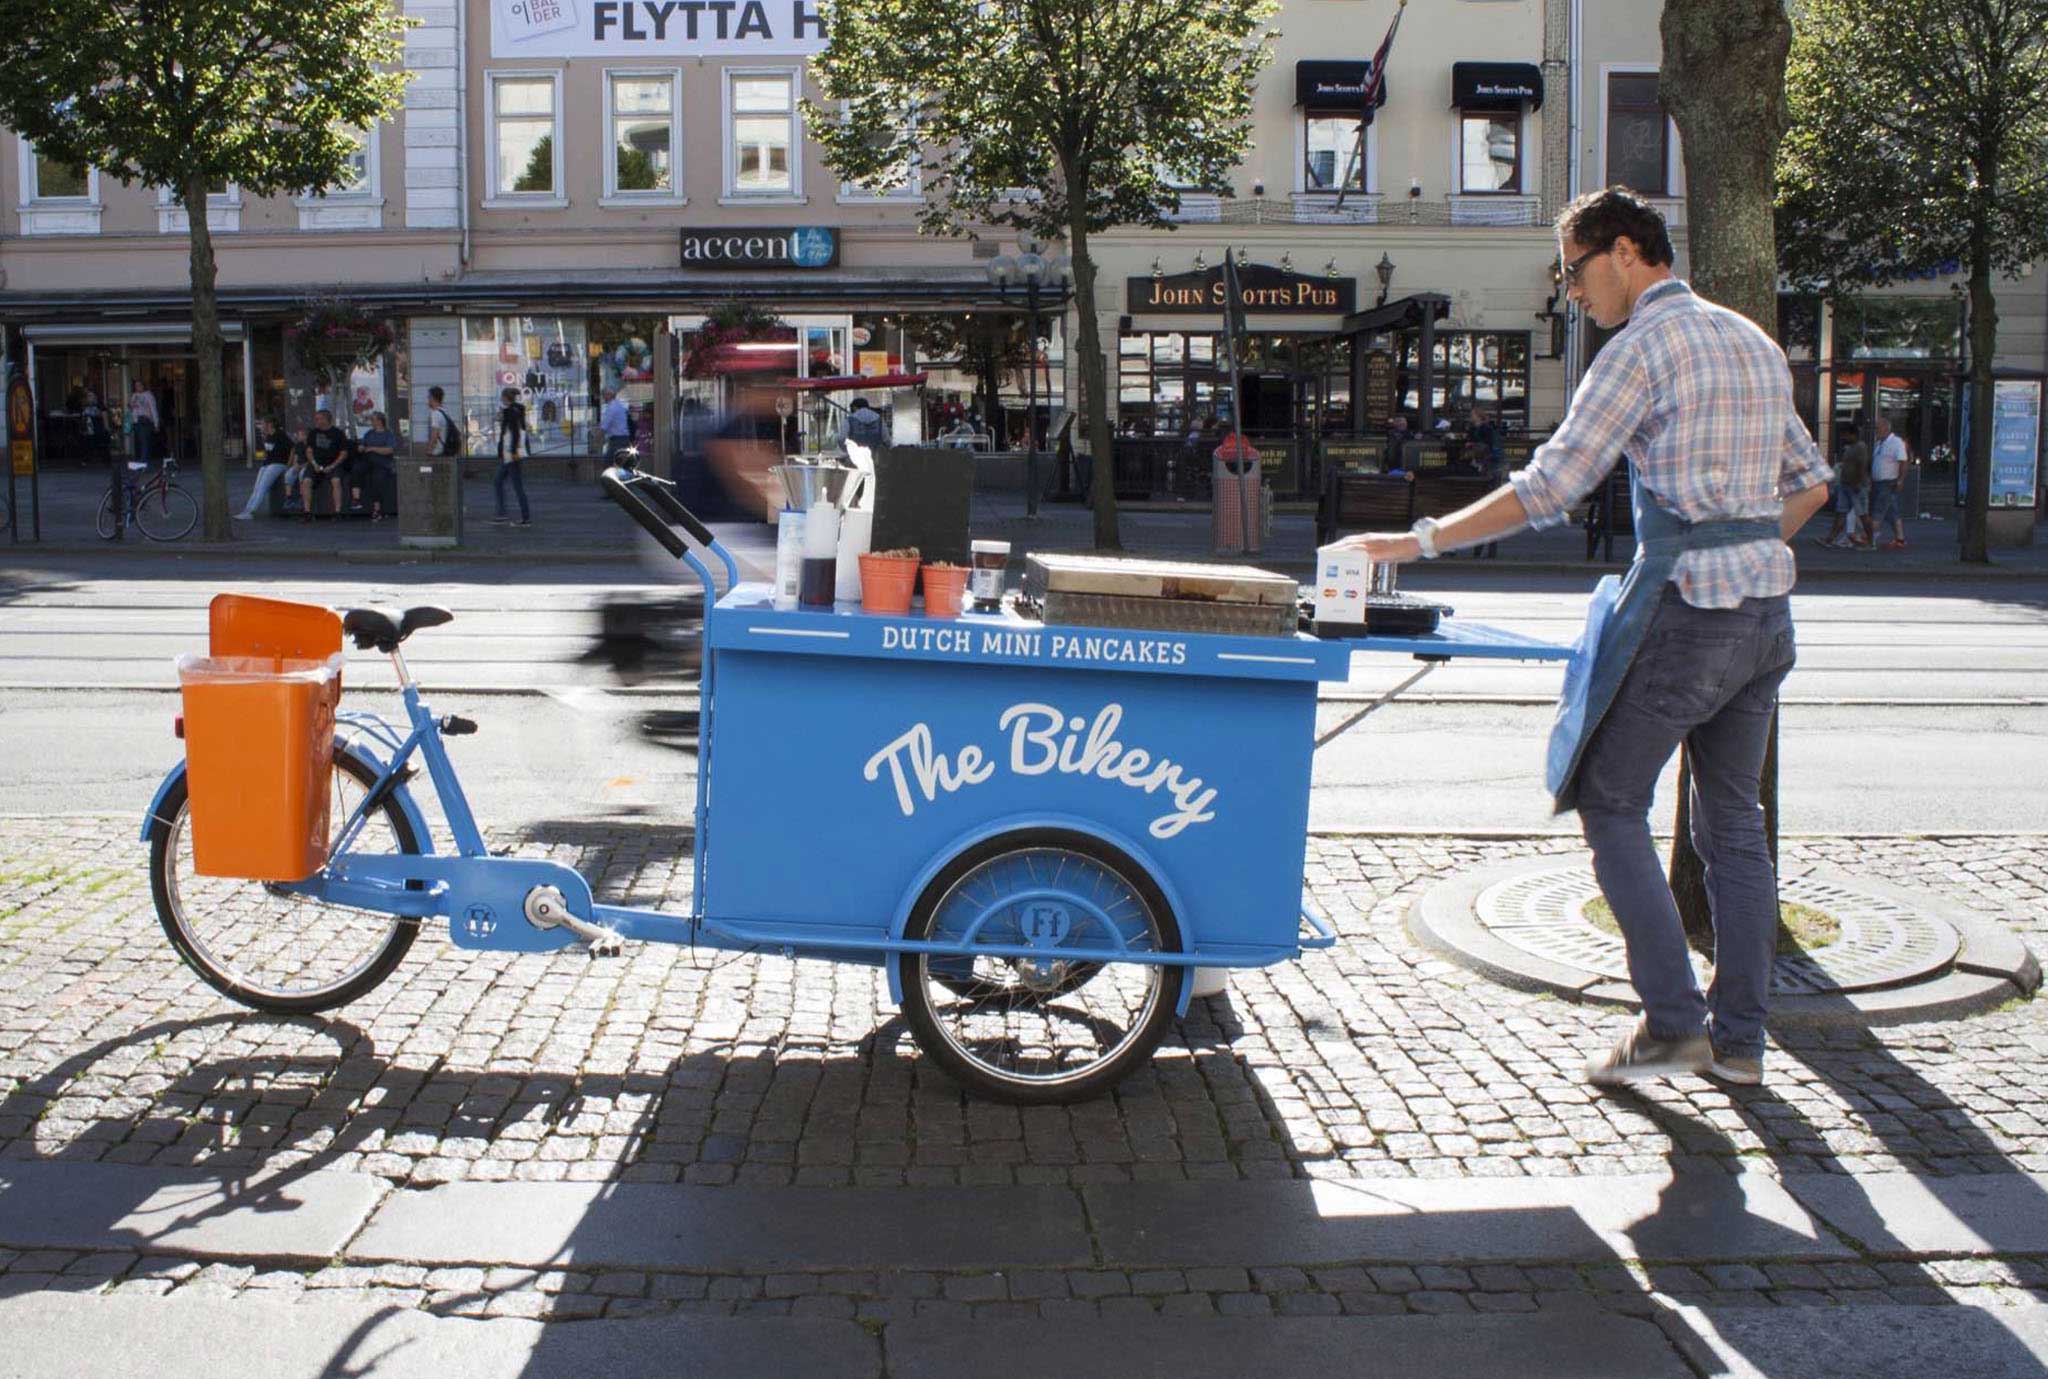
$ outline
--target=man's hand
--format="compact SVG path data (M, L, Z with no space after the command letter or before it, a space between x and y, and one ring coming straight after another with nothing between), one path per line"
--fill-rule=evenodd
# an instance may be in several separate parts
M1417 538L1407 533L1382 533L1360 533L1332 544L1340 549L1361 551L1376 563L1393 564L1412 562L1421 559L1421 547Z

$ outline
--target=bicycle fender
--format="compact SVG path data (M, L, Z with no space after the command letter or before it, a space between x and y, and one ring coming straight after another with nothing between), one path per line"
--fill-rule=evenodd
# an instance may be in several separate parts
M181 759L167 774L157 789L147 809L140 831L140 840L144 842L150 841L152 831L160 820L168 825L169 820L163 817L163 805L167 796L175 785L184 778L186 763Z

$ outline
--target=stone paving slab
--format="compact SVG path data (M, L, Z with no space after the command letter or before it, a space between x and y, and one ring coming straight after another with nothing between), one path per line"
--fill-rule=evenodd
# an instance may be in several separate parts
M147 1252L180 1251L220 1258L323 1261L338 1255L389 1189L375 1180L353 1173L276 1171L225 1179L216 1172L60 1162L0 1162L0 1245L20 1249L123 1249Z
M1511 1373L1519 1379L1690 1379L1693 1373L1650 1322L1622 1317L1464 1317L1246 1319L1136 1319L1065 1328L1034 1322L994 1322L962 1327L915 1322L888 1328L885 1339L890 1379L954 1379L963 1375L1025 1379L1238 1379L1251 1374L1266 1379L1317 1379L1364 1374L1398 1375L1403 1379L1460 1379L1484 1373Z
M872 1379L882 1373L880 1344L851 1321L784 1320L774 1324L688 1316L566 1327L516 1319L468 1320L356 1303L267 1301L245 1298L99 1298L43 1294L0 1300L0 1379L131 1379L141 1370L156 1379L215 1379L224 1374L260 1379L308 1379L373 1374L383 1379L562 1379L570 1376L659 1374L677 1379L730 1379L734 1376L788 1376L792 1379Z
M1852 1178L1815 1175L1790 1181L1792 1192L1807 1208L1877 1257L2048 1254L2048 1174L2002 1174L1932 1179L1908 1174L1873 1174Z
M393 1195L349 1248L349 1258L427 1264L474 1263L589 1268L650 1268L725 1271L1079 1267L1093 1262L1087 1227L1074 1193L1056 1188L802 1189L711 1189L679 1185L456 1184Z
M1344 1261L1395 1264L1597 1263L1636 1259L1675 1262L1752 1259L1823 1260L1853 1258L1853 1250L1819 1227L1779 1183L1758 1174L1702 1174L1582 1180L1389 1181L1372 1183L1140 1184L1083 1190L1105 1263L1121 1267L1166 1267L1194 1263L1251 1267Z
M1972 1379L2037 1379L2048 1372L2048 1306L2033 1303L2004 1306L1915 1307L1884 1305L1837 1309L1703 1308L1688 1305L1660 1315L1658 1322L1700 1374L1715 1379L1758 1379L1795 1375L1802 1379L1927 1379L1931 1376L1968 1376Z

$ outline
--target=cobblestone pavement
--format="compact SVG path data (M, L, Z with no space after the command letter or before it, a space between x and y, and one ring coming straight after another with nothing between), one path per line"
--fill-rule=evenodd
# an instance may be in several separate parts
M642 945L616 961L467 952L431 925L390 981L330 1019L264 1017L221 1000L177 961L153 917L141 848L127 819L11 819L0 854L0 1155L168 1165L336 1167L416 1185L459 1180L611 1180L761 1185L1082 1184L1168 1179L1640 1173L1707 1164L1779 1171L2048 1172L2039 1089L2048 1083L2048 1024L2031 1001L1959 1023L1782 1035L1765 1089L1735 1092L1694 1078L1627 1097L1600 1097L1580 1081L1583 1057L1613 1034L1615 1012L1507 992L1418 948L1401 924L1411 897L1447 873L1572 842L1328 836L1312 840L1308 884L1344 935L1336 949L1235 978L1229 999L1196 1002L1180 1032L1110 1100L1027 1110L968 1100L918 1054L875 969ZM2048 941L2048 874L2038 836L1980 839L1786 841L1786 869L1821 862L1946 896ZM688 831L632 823L563 825L497 843L580 866L609 901L686 905Z
M1611 1034L1616 1014L1504 991L1419 949L1400 923L1410 899L1449 872L1574 843L1418 837L1314 838L1307 881L1344 936L1335 950L1235 979L1229 999L1196 1003L1179 1034L1111 1100L1027 1111L968 1101L920 1057L872 969L644 946L613 962L467 953L431 926L391 981L332 1020L267 1018L226 1004L179 964L158 929L130 820L14 818L0 827L0 1158L358 1171L412 1187L458 1180L606 1180L766 1185L1087 1184L1150 1180L1692 1172L2048 1172L2048 1134L2039 1115L2048 1039L2039 1003L2022 1001L1973 1020L1854 1033L1789 1032L1773 1052L1765 1089L1732 1092L1698 1079L1605 1098L1580 1083L1581 1059ZM1666 1266L1237 1268L760 1274L374 1266L275 1268L168 1254L0 1250L0 1296L45 1290L355 1296L454 1315L582 1319L682 1312L891 1321L917 1317L1299 1316L1596 1309L1641 1313L1666 1305L2000 1304L2048 1300L2048 1260L2029 1258ZM2048 942L2048 873L2039 836L1966 839L1786 840L1785 869L1825 863L1936 893ZM687 830L574 824L492 841L583 867L605 900L683 905L690 875Z

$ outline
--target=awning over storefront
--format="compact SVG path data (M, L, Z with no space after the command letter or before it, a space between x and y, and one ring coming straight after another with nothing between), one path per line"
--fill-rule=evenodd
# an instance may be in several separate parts
M1304 107L1357 109L1363 99L1365 84L1370 74L1371 64L1367 59L1352 60L1303 60L1297 62L1295 105ZM1383 82L1374 107L1384 106L1386 99L1386 86Z
M1525 106L1532 111L1542 108L1544 86L1540 68L1533 63L1456 62L1453 67L1452 106L1469 112L1516 111Z
M1449 298L1440 294L1426 293L1402 298L1371 309L1345 316L1338 333L1346 335L1408 329L1421 325L1425 319L1433 323L1448 314Z

